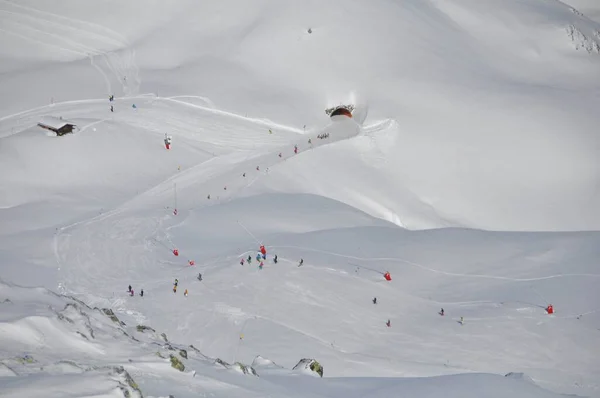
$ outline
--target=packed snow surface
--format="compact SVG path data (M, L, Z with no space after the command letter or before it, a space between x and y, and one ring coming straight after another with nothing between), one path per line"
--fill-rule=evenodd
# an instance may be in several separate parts
M342 2L268 0L83 2L72 0L0 0L0 395L36 397L202 396L225 397L555 397L564 394L600 397L600 265L600 23L597 3L584 0L454 0ZM60 137L36 124L50 116L76 124L74 133ZM326 115L326 108L352 104L354 117ZM267 258L256 260L262 244Z

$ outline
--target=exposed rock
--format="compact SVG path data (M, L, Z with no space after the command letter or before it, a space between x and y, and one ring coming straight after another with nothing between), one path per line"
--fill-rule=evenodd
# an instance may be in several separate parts
M110 319L114 322L120 325L124 326L125 324L125 323L119 320L116 316L111 309L103 308L102 311L105 315L109 316Z
M258 375L254 368L250 366L247 366L239 362L237 362L233 365L237 368L244 374L250 374L258 377Z
M202 352L192 345L191 345L188 347L192 350L202 358L208 360L212 360L212 358L210 358L203 354Z
M165 342L168 342L168 339L166 334L165 333L161 333L161 336Z
M116 372L116 373L123 377L125 381L131 388L139 393L142 398L143 398L143 395L138 385L127 371L121 366L113 368Z
M138 332L144 332L148 330L152 331L153 332L157 332L154 329L148 326L141 325L137 325L136 329L137 329Z
M72 324L74 324L74 321L71 319L67 317L63 314L58 312L56 312L56 314L59 320L64 321L66 321Z
M323 367L314 359L305 358L300 360L296 366L294 366L293 370L302 369L306 370L311 369L309 370L317 374L321 377L323 377Z
M36 362L37 362L32 356L28 355L24 355L23 357L17 357L14 359L18 362L22 364L26 364L26 363L30 364Z
M170 355L171 366L176 369L177 369L182 372L185 370L185 366L184 365L176 356L172 355Z
M229 368L230 366L230 364L224 361L219 358L218 357L215 361L215 363L220 365L226 368Z
M79 331L75 332L87 340L89 340L89 338L81 332Z
M187 351L182 349L179 352L180 356L186 359L188 359Z

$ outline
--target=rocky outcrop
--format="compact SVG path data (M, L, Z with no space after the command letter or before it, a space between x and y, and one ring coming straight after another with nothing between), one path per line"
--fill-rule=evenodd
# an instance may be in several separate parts
M104 307L101 311L106 315L114 322L124 327L125 323L119 320L111 309L105 308Z
M114 367L114 372L120 377L127 386L137 392L140 398L143 398L143 395L138 385L131 376L122 366ZM130 397L131 395L127 387L123 386L121 389L125 397Z
M142 332L148 331L157 332L154 329L148 326L141 325L137 325L136 329L137 329L138 332Z
M185 370L185 366L184 365L176 356L172 355L170 355L171 366L176 369L182 372Z
M293 370L301 370L308 371L310 370L309 374L312 373L319 376L319 377L323 377L323 372L324 370L320 363L314 359L305 358L300 360L296 366L294 366Z
M246 375L251 375L259 377L256 371L252 366L248 366L243 364L239 362L236 362L233 366L233 368L237 370Z

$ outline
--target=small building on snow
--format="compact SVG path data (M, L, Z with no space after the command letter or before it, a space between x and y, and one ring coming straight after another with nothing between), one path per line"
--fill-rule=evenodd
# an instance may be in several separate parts
M331 117L338 116L345 116L349 118L353 118L352 113L354 110L354 106L350 104L351 105L340 105L326 109L325 111L327 115Z
M72 133L76 125L65 120L51 116L45 116L38 122L38 126L51 131L56 132L57 136L61 136L65 134Z

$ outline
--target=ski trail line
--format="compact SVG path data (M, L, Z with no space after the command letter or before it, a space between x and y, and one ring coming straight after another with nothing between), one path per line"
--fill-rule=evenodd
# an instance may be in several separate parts
M499 276L455 273L443 271L427 267L423 265L405 259L393 257L381 258L365 258L354 256L346 255L338 253L296 246L270 246L270 248L288 248L297 249L330 255L338 257L364 261L384 261L399 262L411 265L433 273L436 273L448 276L473 278L490 279L503 280L517 282L524 282L545 280L566 277L600 277L600 274L562 274L531 278L514 278Z

